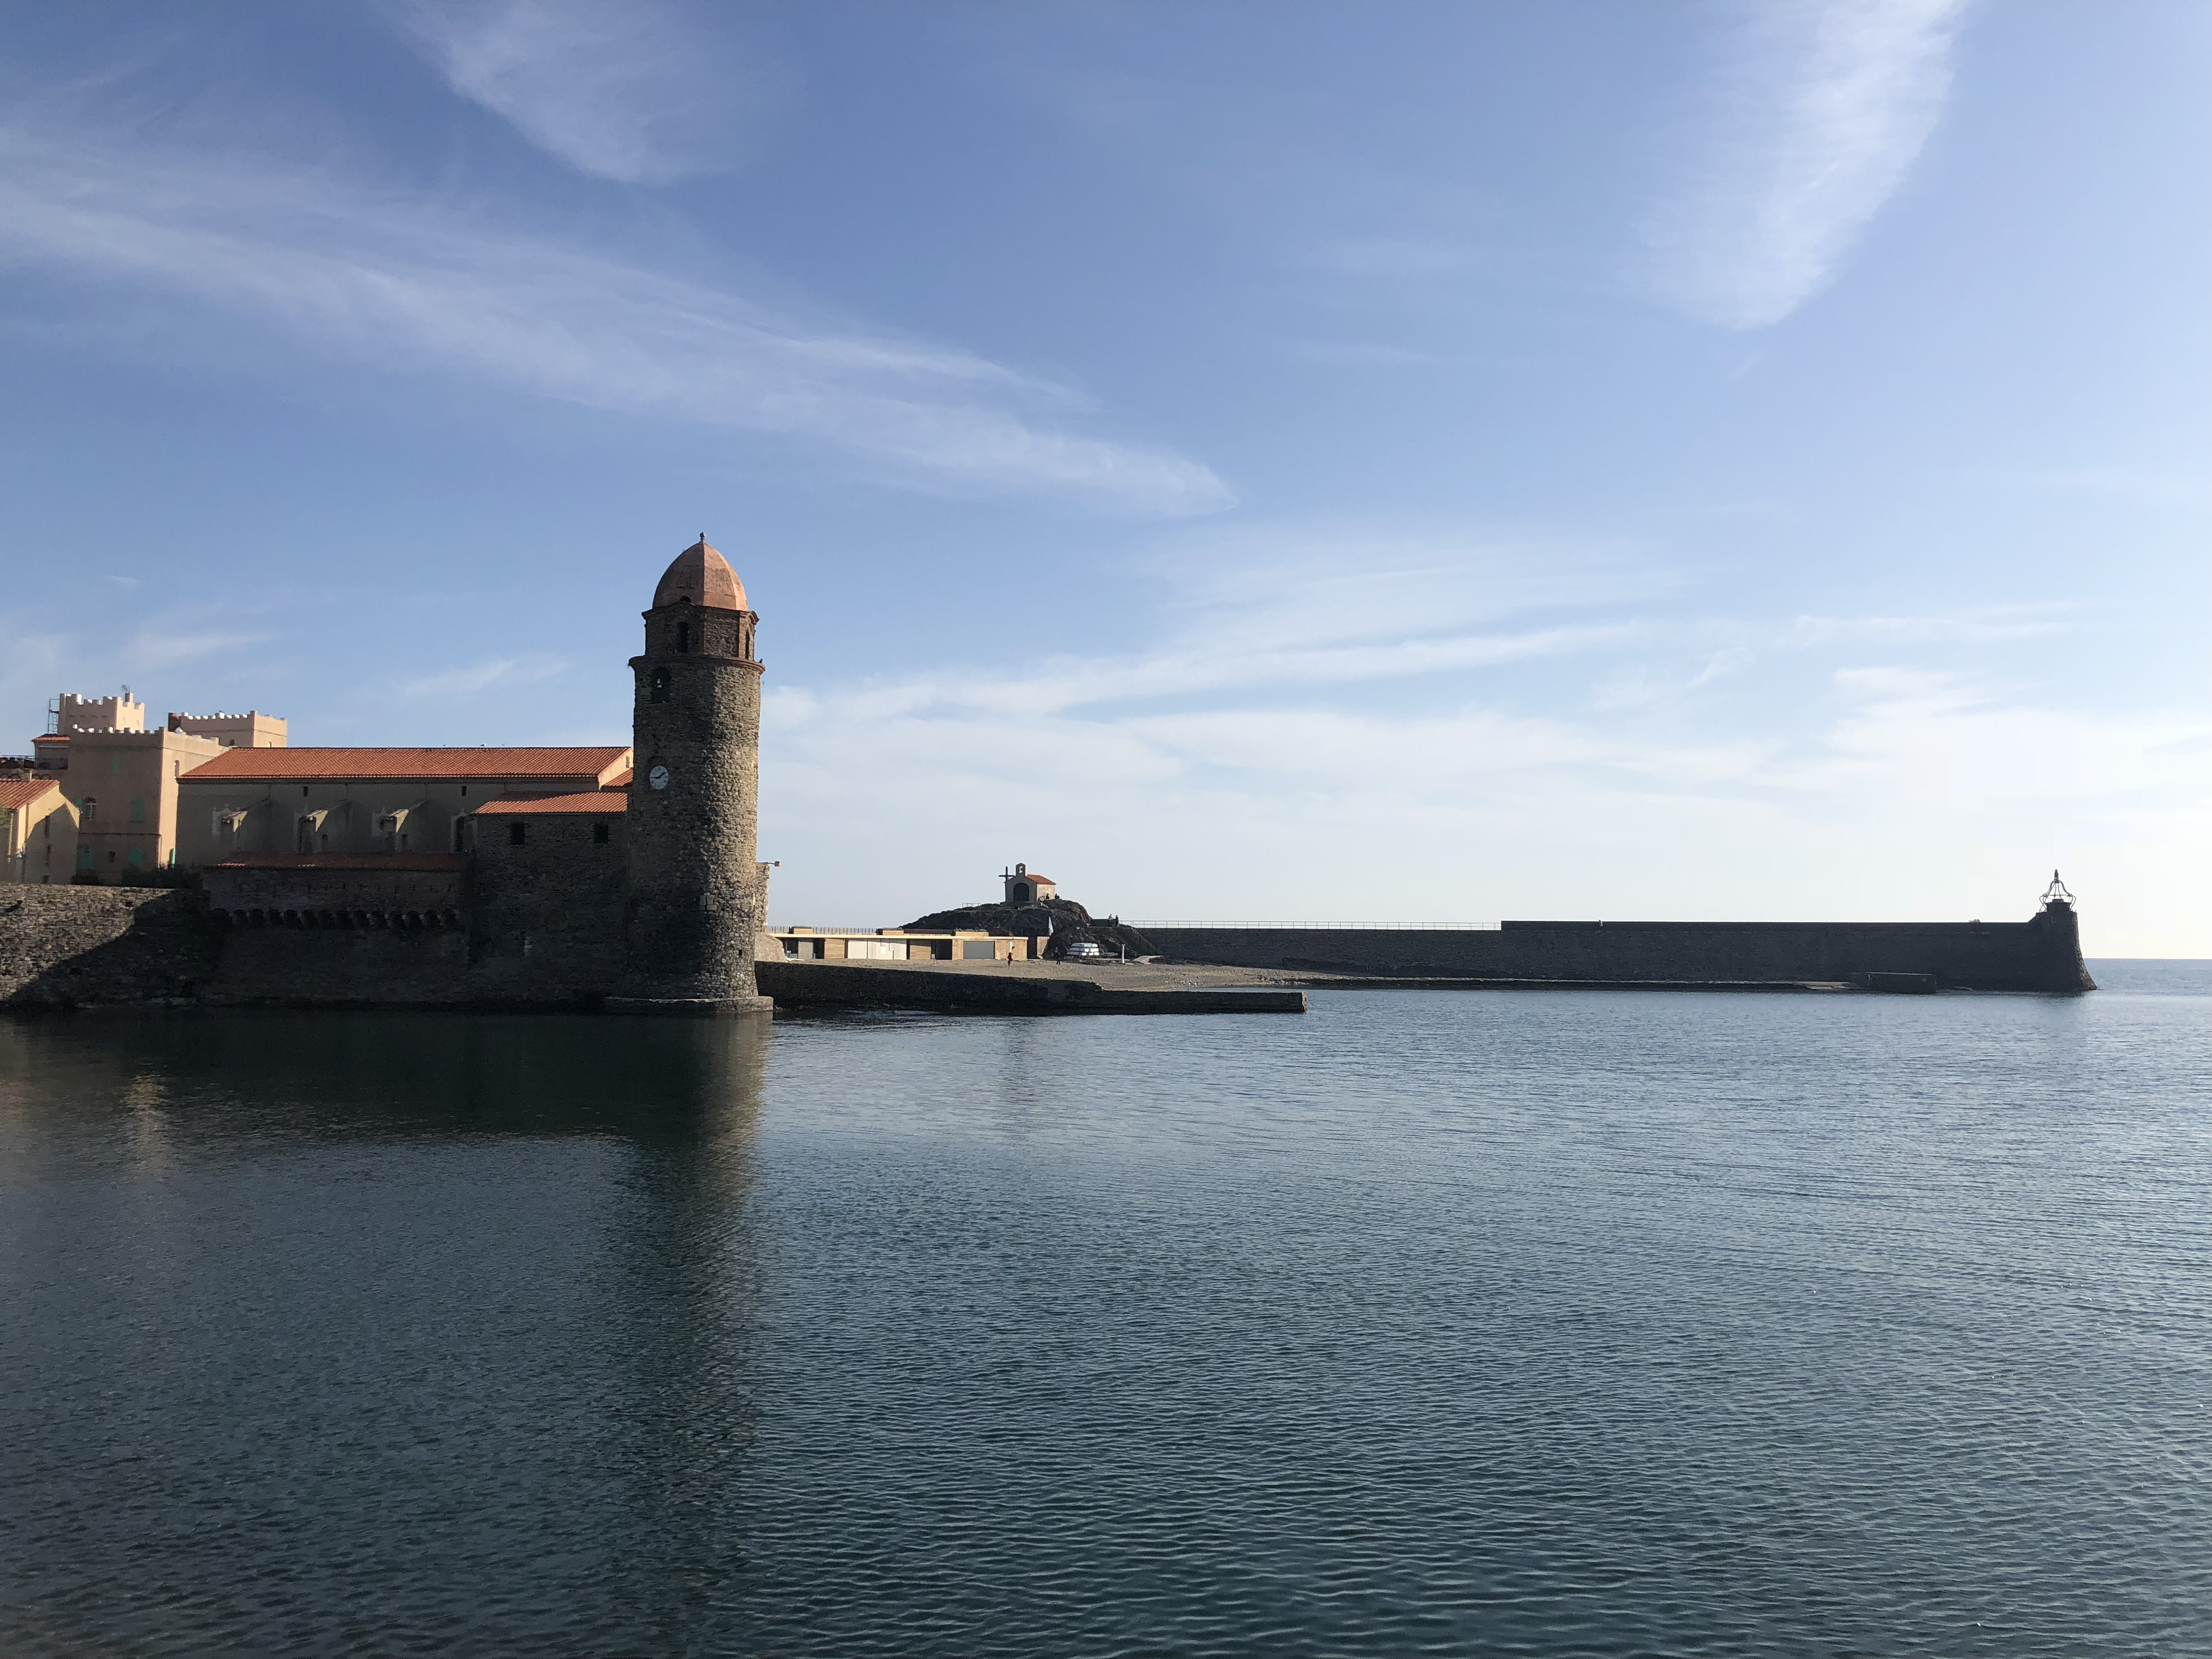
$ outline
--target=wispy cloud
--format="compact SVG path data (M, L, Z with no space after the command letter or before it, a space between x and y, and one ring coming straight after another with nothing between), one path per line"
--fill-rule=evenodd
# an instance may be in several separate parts
M1897 190L1937 123L1951 82L1951 44L1970 0L1772 0L1744 10L1714 88L1690 177L1656 212L1648 231L1660 290L1690 314L1724 327L1749 331L1781 321L1827 283L1875 214Z
M149 672L172 667L262 642L270 637L267 634L230 631L173 632L155 628L141 630L126 643L119 655L120 663L131 672Z
M664 0L444 0L403 6L395 14L457 92L508 119L528 140L586 173L626 183L663 183L691 174L731 169L744 159L762 115L775 103L775 76L758 58L733 48L730 15L695 17Z
M402 694L410 698L467 696L480 693L495 686L519 686L545 681L565 672L568 665L564 659L543 657L492 659L411 681L403 686Z
M1958 613L1848 617L1802 616L1793 620L1781 634L1782 643L1795 647L1808 647L1844 641L1905 644L1973 644L2045 637L2064 630L2070 606L2053 603L1992 608Z
M968 666L842 687L836 696L868 719L953 709L1037 715L1197 696L1379 684L1580 653L1617 644L1645 630L1643 622L1538 615L1615 601L1650 592L1653 580L1615 568L1606 549L1533 542L1432 539L1348 532L1296 536L1237 533L1176 539L1173 565L1158 573L1167 633L1149 648L1126 653L1044 656L1010 671Z
M349 186L344 180L215 155L138 151L21 127L0 130L0 260L40 264L193 299L380 365L463 375L575 404L817 442L862 459L878 478L940 492L1048 492L1165 514L1217 510L1233 498L1211 471L1171 452L1067 430L1079 397L969 353L848 325L799 320L726 290L679 280L549 239L500 231L460 216Z

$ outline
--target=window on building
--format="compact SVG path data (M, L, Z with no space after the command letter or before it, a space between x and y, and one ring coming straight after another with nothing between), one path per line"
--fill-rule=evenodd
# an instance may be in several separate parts
M89 844L81 844L78 852L78 866L80 870L89 871L93 869L94 863L94 850Z
M688 623L678 623L678 627L677 647L679 653L688 653L690 649L690 629Z
M592 832L593 843L604 845L610 842L610 825L605 822L594 823Z
M139 871L144 867L144 857L143 849L134 846L129 849L126 861L131 868Z
M134 823L143 823L145 820L145 805L143 798L131 798L129 805L129 821Z
M465 851L465 823L458 818L453 824L453 853L461 853Z
M295 844L297 852L304 854L313 851L313 832L312 819L303 817L298 819Z
M97 805L95 797L86 796L82 801L80 806L81 821L88 825L95 821L97 814Z
M518 819L509 824L509 838L510 845L519 847L526 844L526 822Z
M665 702L668 697L670 681L670 672L665 667L654 669L650 679L649 701L655 702Z

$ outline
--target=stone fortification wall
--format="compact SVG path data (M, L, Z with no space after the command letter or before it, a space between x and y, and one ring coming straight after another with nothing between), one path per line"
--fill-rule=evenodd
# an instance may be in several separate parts
M471 973L470 938L462 928L355 922L333 925L233 926L224 930L218 967L198 1000L215 1006L464 1006L496 1003Z
M466 862L460 855L434 854L344 856L270 854L216 864L202 877L213 908L219 912L268 916L346 913L391 915L458 915L468 896Z
M1506 922L1498 929L1146 927L1160 952L1176 959L1241 966L1315 969L1388 976L1592 984L1720 984L1863 981L1871 974L1930 975L1943 988L2065 991L2094 988L2081 962L2075 912L2056 905L2025 923L1644 923Z
M386 912L330 909L272 915L216 911L202 890L148 891L72 886L0 890L0 1006L34 1009L181 1002L210 1006L586 1007L615 988L623 967L619 918L581 906L508 904L492 921L452 927Z
M624 971L625 873L625 815L549 814L486 818L477 828L468 981L478 998L527 1004L584 1003L619 991ZM519 824L525 838L519 843L511 837Z
M0 1006L58 1007L194 1000L208 992L220 970L224 931L199 892L67 886L0 887Z

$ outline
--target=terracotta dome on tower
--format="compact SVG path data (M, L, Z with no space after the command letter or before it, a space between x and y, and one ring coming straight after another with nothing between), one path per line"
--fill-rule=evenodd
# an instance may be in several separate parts
M742 583L725 556L702 538L677 556L658 581L652 605L656 609L687 599L702 607L742 611L749 608Z

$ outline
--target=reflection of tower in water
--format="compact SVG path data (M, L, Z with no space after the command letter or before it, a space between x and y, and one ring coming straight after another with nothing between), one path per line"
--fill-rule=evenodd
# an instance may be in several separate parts
M741 1465L754 1440L763 1264L755 1225L756 1140L770 1029L768 1020L639 1020L639 1033L653 1040L649 1063L661 1069L665 1133L634 1137L629 1152L633 1197L612 1258L629 1283L621 1302L633 1319L621 1342L619 1430L608 1443L610 1473L621 1472L625 1518L641 1582L649 1571L660 1618L678 1613L665 1592L672 1578L695 1589L679 1612L698 1622L699 1631L667 1630L663 1651L687 1650L708 1627L727 1631L727 1598L741 1595L749 1575ZM710 1613L709 1593L723 1607Z
M15 1569L58 1609L96 1606L112 1620L227 1620L227 1644L276 1651L336 1616L331 1589L375 1597L379 1631L394 1641L543 1651L587 1630L610 1651L690 1651L684 1621L744 1577L735 1464L752 1437L749 1376L758 1279L750 1198L769 1022L331 1013L0 1030L0 1127L33 1134L73 1172L46 1200L40 1236L56 1283L98 1282L100 1295L33 1297L12 1310L20 1340L65 1357L81 1384L124 1389L148 1455L111 1455L112 1419L97 1413L9 1418L10 1433L72 1473L45 1496ZM300 1525L303 1491L331 1493Z

